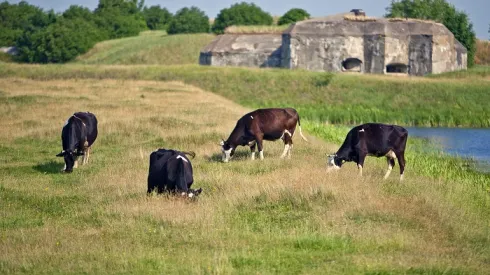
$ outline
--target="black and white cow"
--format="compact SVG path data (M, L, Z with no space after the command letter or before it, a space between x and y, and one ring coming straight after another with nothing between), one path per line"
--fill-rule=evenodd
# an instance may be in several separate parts
M68 119L63 127L61 136L62 140L62 146L63 150L55 156L60 157L64 157L65 165L62 171L64 172L71 173L73 169L78 167L78 157L82 154L82 165L87 164L89 159L91 146L95 142L98 133L97 126L97 120L94 114L87 112L76 112Z
M148 186L147 193L150 194L155 190L159 193L167 192L174 193L179 193L184 196L192 197L197 196L202 192L201 188L195 190L190 188L193 183L193 171L191 163L186 155L189 155L195 158L195 152L183 152L175 150L163 149L158 149L150 154L149 172L148 179Z
M408 134L407 130L400 126L375 123L362 124L351 129L347 135L344 142L335 155L328 155L328 168L340 169L343 163L352 161L357 163L360 175L362 175L362 170L366 156L372 156L379 157L386 156L388 164L388 170L383 178L388 178L395 163L395 159L397 159L400 167L400 180L403 180L405 161L404 155Z
M258 147L260 159L264 159L263 152L263 140L276 141L274 140L283 139L285 146L281 158L290 157L293 144L292 138L296 128L296 124L298 124L301 137L306 141L308 140L303 136L301 129L299 116L296 110L292 108L271 108L269 109L259 109L245 115L239 119L234 129L227 140L222 140L221 144L222 150L222 158L223 162L228 162L233 155L237 146L250 146L251 152L251 159L255 160L255 148Z

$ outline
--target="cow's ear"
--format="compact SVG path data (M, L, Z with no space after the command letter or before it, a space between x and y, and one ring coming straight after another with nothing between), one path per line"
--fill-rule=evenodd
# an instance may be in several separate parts
M220 141L220 146L224 146L225 142L223 138L221 142Z
M58 157L63 157L64 155L64 151L63 151L59 153L55 156Z
M196 195L198 195L202 192L202 188L198 188L200 189L195 190Z

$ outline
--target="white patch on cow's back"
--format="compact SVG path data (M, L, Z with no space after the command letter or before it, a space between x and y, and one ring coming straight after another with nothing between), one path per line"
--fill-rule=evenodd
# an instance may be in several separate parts
M186 162L188 162L183 156L179 155L175 158L179 159L179 158Z
M253 118L255 117L251 116L250 115L251 119L255 119Z
M366 130L363 129L359 130L359 132L366 132L364 131Z

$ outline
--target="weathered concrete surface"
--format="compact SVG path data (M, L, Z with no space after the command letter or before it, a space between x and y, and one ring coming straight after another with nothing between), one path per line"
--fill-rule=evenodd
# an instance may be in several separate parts
M344 72L349 70L343 66L345 60L358 60L362 63L360 72L375 73L405 72L411 75L421 75L451 71L462 68L466 68L465 50L444 25L434 22L411 19L392 20L383 18L373 18L349 20L345 18L352 18L352 14L347 13L324 18L305 20L294 24L283 34L282 55L282 66L291 69L297 68L318 71Z
M346 13L320 18L316 18L294 23L281 35L275 34L227 34L219 36L209 45L201 51L200 64L206 65L223 66L278 67L316 71L374 73L399 73L413 75L425 75L431 73L439 73L461 69L466 69L467 59L466 49L455 39L453 34L443 25L438 23L414 19L394 19L363 17L358 17L351 13Z
M282 44L281 34L224 34L216 37L214 41L205 47L201 52L199 62L202 65L225 66L269 67L279 67L281 62L281 42Z

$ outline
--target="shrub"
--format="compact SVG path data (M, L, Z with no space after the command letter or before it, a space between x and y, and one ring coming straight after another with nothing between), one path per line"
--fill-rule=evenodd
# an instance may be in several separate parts
M227 27L234 25L270 25L273 23L273 19L271 15L263 10L259 7L252 3L251 4L243 2L232 5L230 8L222 9L215 20L212 29L213 33L222 34Z
M30 31L48 26L56 21L56 16L53 11L45 12L41 9L35 6L31 5L24 1L17 4L10 4L7 2L0 3L0 46L10 46L14 45L16 40L26 31Z
M101 39L100 33L95 24L84 20L80 18L70 19L61 19L45 28L30 32L25 32L17 41L16 46L18 49L18 54L15 58L20 61L35 63L63 63L72 60L77 56L89 50L95 43Z
M191 33L205 33L209 32L210 25L208 16L204 15L206 14L198 8L194 7L188 8L186 7L179 10L175 15L171 21L168 30L168 34Z
M310 18L310 14L304 10L302 9L297 8L293 8L288 11L282 16L280 17L278 21L278 25L281 25L290 24Z
M152 6L149 8L145 7L143 11L143 13L146 23L147 27L151 30L167 30L170 22L172 18L172 14L165 8L161 8L158 4L157 6Z
M107 34L108 38L112 39L139 35L138 34L142 31L147 29L145 20L140 10L142 2L138 4L137 0L100 0L98 6L94 12L96 24Z
M476 38L472 23L469 20L467 14L456 10L454 6L450 4L445 0L419 0L415 1L409 0L393 0L387 10L386 17L419 18L419 19L432 20L442 23L454 34L455 38L465 46L468 51L468 67L473 67L476 48Z

